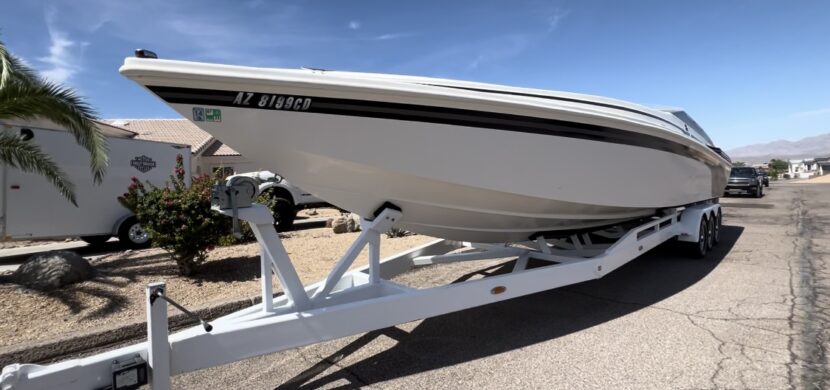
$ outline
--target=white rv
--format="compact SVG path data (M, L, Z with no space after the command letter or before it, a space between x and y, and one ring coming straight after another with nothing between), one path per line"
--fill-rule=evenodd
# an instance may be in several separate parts
M75 187L77 207L63 197L54 186L41 176L29 173L4 165L0 169L0 236L4 239L30 239L79 237L92 244L102 243L114 236L131 248L149 246L149 238L131 213L118 202L117 197L126 192L132 177L161 186L168 182L175 167L177 154L182 154L185 164L186 178L190 179L190 146L133 139L135 133L102 123L97 123L107 136L109 164L105 177L100 184L94 184L89 165L89 153L77 144L72 134L46 122L15 123L7 121L0 123L0 131L19 134L38 144L66 174Z

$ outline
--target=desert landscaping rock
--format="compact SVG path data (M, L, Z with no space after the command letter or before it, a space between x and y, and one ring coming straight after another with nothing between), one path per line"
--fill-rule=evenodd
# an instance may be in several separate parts
M360 217L355 214L349 214L347 215L342 215L332 220L331 225L332 229L335 234L349 233L354 232L358 232L361 230L360 221Z
M95 271L88 261L76 253L69 251L53 251L34 255L21 265L11 276L13 282L35 290L44 291L51 291L70 284L79 283L90 279L95 275Z
M347 220L343 215L332 220L331 226L333 231L335 234L339 234L346 233L347 231Z

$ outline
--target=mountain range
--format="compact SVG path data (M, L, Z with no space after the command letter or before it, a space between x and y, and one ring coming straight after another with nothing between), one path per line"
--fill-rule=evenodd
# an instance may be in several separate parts
M744 146L728 150L727 154L731 157L733 161L756 162L766 162L773 158L784 159L791 159L821 157L826 157L830 156L830 133L808 137L795 141L781 140Z

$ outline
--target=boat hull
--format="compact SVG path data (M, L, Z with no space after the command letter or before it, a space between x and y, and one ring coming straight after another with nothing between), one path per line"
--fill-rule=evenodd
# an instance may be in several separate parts
M299 84L268 87L251 83L205 90L191 88L200 82L155 76L145 79L128 74L164 99L171 107L206 131L266 169L273 169L300 187L333 204L363 216L370 216L388 201L404 210L400 228L427 235L472 242L501 242L526 241L532 234L597 227L651 215L661 208L678 206L718 197L724 188L729 169L704 150L675 142L677 147L665 147L646 131L639 133L633 124L623 131L629 138L604 137L618 130L607 119L570 112L546 117L543 131L504 122L506 117L492 118L485 110L475 111L467 104L454 113L441 107L422 109L415 114L398 112L393 95L362 112L341 100L326 106L326 95L349 96L345 91L319 90ZM263 96L291 96L310 100L307 111L297 102L297 110L273 109L235 105L238 95L256 89ZM214 108L221 111L221 121L208 121L194 112ZM431 110L438 119L424 119ZM349 102L365 101L356 95ZM490 122L479 124L483 116ZM210 100L221 95L225 100Z

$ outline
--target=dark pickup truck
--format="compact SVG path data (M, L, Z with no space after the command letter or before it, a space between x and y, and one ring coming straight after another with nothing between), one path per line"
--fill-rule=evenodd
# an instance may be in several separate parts
M763 177L761 173L757 168L751 167L733 167L723 196L737 194L747 194L759 198L763 196Z

